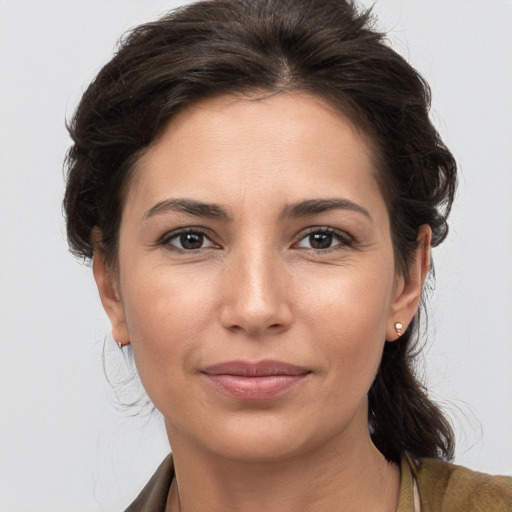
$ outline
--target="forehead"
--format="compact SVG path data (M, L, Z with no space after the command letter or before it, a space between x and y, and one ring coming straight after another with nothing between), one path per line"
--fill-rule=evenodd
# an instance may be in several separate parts
M363 134L336 109L318 97L304 93L288 93L265 96L223 96L198 102L175 116L137 163L133 180L127 200L138 203L165 199L166 196L178 194L200 200L209 199L210 194L218 194L220 200L263 188L272 190L279 189L283 198L293 201L315 196L332 195L333 187L345 186L344 194L362 197L379 193L370 143Z

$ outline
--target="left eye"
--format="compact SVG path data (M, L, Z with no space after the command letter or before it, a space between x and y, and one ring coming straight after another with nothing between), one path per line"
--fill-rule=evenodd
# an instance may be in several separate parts
M187 232L182 232L171 235L165 241L165 243L179 249L187 251L201 249L215 246L211 240L203 233L198 231L185 231Z
M341 245L349 245L350 242L347 236L345 237L339 233L330 231L322 231L320 230L311 232L300 240L297 245L299 247L317 250L326 250Z

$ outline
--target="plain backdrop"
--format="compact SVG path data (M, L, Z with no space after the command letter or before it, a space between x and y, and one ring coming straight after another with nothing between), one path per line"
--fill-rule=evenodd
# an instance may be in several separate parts
M62 159L70 142L64 127L86 85L109 58L120 35L129 28L151 19L183 2L156 0L0 0L0 512L114 511L123 509L134 497L169 449L160 419L144 412L133 418L136 409L122 411L103 373L102 354L104 343L108 375L116 382L130 369L119 350L114 350L107 320L99 304L90 269L68 255L61 212L63 188ZM458 434L457 462L478 470L512 475L512 34L512 1L506 0L376 0L375 10L393 45L427 78L433 88L433 119L460 164L460 184L448 242L434 252L438 285L431 309L429 335L423 362L431 395L446 408Z

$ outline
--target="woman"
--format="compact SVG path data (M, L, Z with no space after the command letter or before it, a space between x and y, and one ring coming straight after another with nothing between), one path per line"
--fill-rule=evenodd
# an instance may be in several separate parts
M369 14L359 14L351 3L335 0L216 0L194 4L134 30L84 94L70 128L74 144L69 153L65 205L70 245L75 254L93 259L93 272L119 348L131 345L140 378L152 402L164 417L172 453L128 510L176 511L257 510L295 511L368 510L511 510L512 480L505 477L490 478L450 464L455 441L449 424L415 378L412 359L421 295L430 266L430 249L444 240L456 182L456 164L428 119L429 89L419 75L369 28Z

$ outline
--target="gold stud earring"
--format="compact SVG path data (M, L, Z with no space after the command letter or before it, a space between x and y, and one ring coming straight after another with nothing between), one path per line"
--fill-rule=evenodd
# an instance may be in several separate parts
M403 324L399 322L395 322L394 326L397 333L400 338L402 335Z

